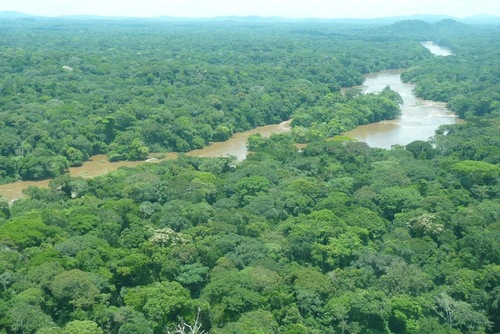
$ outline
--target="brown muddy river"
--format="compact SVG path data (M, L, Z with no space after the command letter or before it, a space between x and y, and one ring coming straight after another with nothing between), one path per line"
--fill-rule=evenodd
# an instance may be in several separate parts
M401 106L402 114L399 118L392 120L379 122L361 126L351 131L345 133L345 135L366 143L371 147L385 148L388 149L393 145L397 144L404 145L416 140L426 140L433 136L440 125L447 124L454 124L461 121L451 111L447 110L444 103L425 100L416 97L413 91L414 85L402 82L400 75L404 70L389 70L367 75L364 83L360 88L366 93L382 91L387 85L393 90L399 93L403 99L403 105ZM450 50L441 47L431 42L424 42L421 44L436 56L447 56L452 55Z
M290 131L290 126L291 120L278 124L259 127L248 131L234 134L230 139L224 142L215 142L202 149L195 150L185 153L190 156L205 157L235 156L240 161L246 158L247 152L247 148L246 143L249 136L253 134L259 133L264 136L267 137L274 133L281 133ZM79 177L90 178L105 174L124 166L133 167L146 162L142 161L131 161L109 162L106 155L96 155L79 167L73 167L69 169L69 174L74 177ZM22 197L22 190L30 186L47 187L51 180L43 180L41 181L19 181L8 184L0 185L0 194L11 201ZM177 153L166 153L162 160L172 159L177 158ZM150 155L151 159L160 154L154 153ZM152 162L159 162L160 160L152 159Z
M348 136L367 143L371 147L389 148L395 144L405 145L415 140L427 140L441 124L455 124L458 120L454 114L447 110L444 103L428 101L417 98L412 91L414 86L401 82L400 75L404 70L389 70L367 75L362 88L364 92L375 92L380 91L388 85L402 96L404 103L402 107L402 116L397 119L361 126L347 133ZM205 148L188 152L187 155L201 157L215 157L231 155L242 161L247 155L246 143L249 136L256 133L260 133L264 136L269 136L274 133L281 133L290 131L291 120L279 124L260 127L249 131L234 134L228 141L212 143ZM96 155L79 167L69 168L70 176L89 178L99 176L115 170L123 166L133 167L145 162L141 161L130 162L126 161L116 162L108 162L106 155ZM42 187L47 187L50 180L41 181L20 181L0 186L0 194L12 201L22 196L22 190L31 185ZM421 44L435 54L444 56L450 55L451 51L440 47L431 42L425 42ZM164 159L173 159L177 158L177 153L166 153ZM159 154L150 154L151 158Z
M367 76L363 86L361 87L365 93L382 91L388 84L391 89L399 93L403 99L404 104L401 106L402 114L399 118L360 126L353 130L345 133L345 135L366 143L371 147L385 148L388 149L393 145L397 144L404 145L416 140L426 140L433 136L436 129L443 124L454 124L459 121L455 114L445 108L445 103L430 101L417 98L413 92L414 85L401 82L400 75L404 70L390 70L372 74Z

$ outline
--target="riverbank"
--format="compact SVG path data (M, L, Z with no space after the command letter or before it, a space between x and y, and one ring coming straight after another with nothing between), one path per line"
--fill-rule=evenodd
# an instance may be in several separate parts
M447 109L445 103L430 101L418 98L413 91L415 85L402 82L400 76L404 69L389 70L367 75L364 84L360 88L365 93L378 92L388 86L393 90L400 94L403 100L401 107L402 112L401 116L395 119L363 125L343 134L359 141L365 142L371 147L389 149L395 144L404 145L416 140L427 140L432 137L440 125L449 124L456 124L460 121L455 114Z
M454 124L463 122L452 112L447 109L445 103L426 100L417 97L413 92L415 85L403 82L400 76L406 69L400 69L396 70L389 70L367 75L364 84L359 87L364 93L381 92L387 85L393 90L400 94L403 100L401 116L393 120L379 122L360 126L344 134L359 141L365 142L371 147L375 147L389 149L395 144L404 145L416 140L427 140L434 135L440 125L449 124ZM452 50L438 45L431 41L421 42L421 45L430 51L434 56L453 56Z
M282 122L282 123L258 127L244 132L236 133L226 141L222 142L213 142L203 148L187 152L185 155L199 157L210 157L235 156L239 161L244 160L248 152L246 144L249 136L259 133L266 138L276 133L290 132L292 119ZM106 174L116 170L121 167L135 167L144 163L157 163L162 161L176 159L179 153L172 152L168 153L150 153L147 161L124 161L110 162L105 154L93 155L89 160L83 163L82 166L69 168L68 172L70 176L75 177L91 178ZM0 185L0 195L2 195L11 203L23 196L22 191L30 186L43 187L47 187L51 179L36 181L18 181L11 183ZM161 158L155 158L161 155Z
M441 124L455 124L458 120L455 115L447 110L444 103L423 100L416 97L413 91L414 85L401 82L400 75L404 70L398 70L388 70L367 75L364 84L360 88L366 93L380 91L388 85L402 96L404 103L402 107L402 116L396 119L363 125L343 134L357 140L365 142L370 146L389 149L394 144L404 145L415 140L427 140ZM222 142L213 142L204 148L186 152L188 156L205 157L234 156L239 160L243 160L248 153L246 143L249 136L258 133L265 137L269 136L274 133L283 133L291 130L291 120L277 124L264 126L240 133L235 133L229 140ZM71 167L68 172L73 177L91 178L109 173L121 167L134 167L144 163L152 163L177 158L178 153L151 153L146 161L126 161L110 162L105 154L93 156L79 167ZM43 180L39 181L19 181L12 183L0 185L0 193L11 202L22 197L22 191L30 186L43 187L48 187L50 180ZM155 158L162 155L161 159Z
M399 93L403 99L402 115L396 119L363 125L345 133L344 135L366 143L371 147L376 147L389 149L396 144L405 145L416 140L425 140L434 135L435 130L442 124L454 124L460 121L455 114L446 109L445 103L429 101L417 98L413 92L414 85L402 82L400 76L404 69L377 72L367 75L363 84L360 88L365 93L382 91L386 86ZM207 157L234 156L240 161L244 159L248 153L246 143L249 136L258 133L265 137L269 136L274 133L290 132L291 120L277 124L264 126L240 133L235 133L229 140L222 142L214 142L203 148L185 153L190 156ZM156 162L177 158L178 153L165 153L161 159L154 159L160 153L151 153L147 161L127 161L109 162L106 155L94 155L80 167L73 167L69 169L69 174L74 177L90 178L106 174L121 167L134 167L143 163ZM47 187L51 180L42 180L40 181L19 181L0 186L0 193L11 202L22 197L22 191L30 186ZM445 56L452 55L452 51L430 42L422 42L423 46L437 56Z

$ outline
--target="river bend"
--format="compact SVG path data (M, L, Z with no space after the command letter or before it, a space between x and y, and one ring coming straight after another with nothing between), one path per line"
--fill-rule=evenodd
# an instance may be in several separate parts
M404 145L416 140L425 140L434 135L434 131L442 124L455 124L458 120L455 115L446 109L444 103L429 101L417 98L413 92L414 85L401 82L400 75L404 70L390 70L367 75L364 84L360 88L366 93L380 91L388 85L402 96L404 103L402 107L402 115L397 119L364 125L346 133L346 135L358 140L365 142L372 147L389 148L393 145L398 144ZM234 134L228 141L212 143L205 148L188 152L187 155L201 157L215 157L231 155L242 161L247 155L246 141L251 134L259 133L264 136L269 136L274 133L289 132L291 120L278 124L259 127L249 131ZM105 174L124 166L133 167L145 162L142 161L131 161L109 162L106 155L96 155L79 167L73 167L69 169L69 174L74 177L90 178ZM10 202L22 196L22 190L30 186L47 187L50 180L40 181L20 181L0 186L0 194L7 198ZM423 42L422 45L435 55L447 56L452 54L450 50L441 47L431 42ZM177 158L177 153L166 153L164 159L173 159ZM151 154L152 158L158 154Z

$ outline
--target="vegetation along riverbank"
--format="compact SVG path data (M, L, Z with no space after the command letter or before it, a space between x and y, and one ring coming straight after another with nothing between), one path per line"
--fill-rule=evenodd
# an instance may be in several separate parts
M449 19L432 24L421 21L404 21L389 25L354 25L319 22L165 22L154 20L0 19L0 178L3 183L52 177L47 188L27 187L24 197L10 205L0 197L0 334L132 333L161 334L192 326L194 333L228 334L233 333L331 334L336 333L498 333L500 329L500 166L500 44L498 27L465 25ZM367 73L407 67L401 80L414 84L417 97L441 102L467 122L440 126L431 140L418 140L384 149L336 136L360 125L398 117L402 97L388 87L378 94L362 94L354 88L341 93L341 88L361 85ZM80 165L95 154L106 154L110 160L144 160L150 152L186 152L262 125L277 124L292 117L292 130L267 137L253 133L246 141L252 154L238 164L233 157L207 158L182 154L176 159L119 169L91 179L63 174L68 167ZM420 43L431 41L454 52L452 57L435 56Z

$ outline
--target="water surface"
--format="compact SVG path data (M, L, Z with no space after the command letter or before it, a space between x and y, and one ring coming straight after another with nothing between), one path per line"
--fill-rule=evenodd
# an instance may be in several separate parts
M431 41L428 41L420 43L432 53L437 56L449 56L453 55L453 52L449 49L438 45Z
M281 133L290 131L290 126L291 120L277 124L264 126L243 132L234 134L231 138L224 142L217 142L211 143L203 149L194 150L186 153L188 156L206 157L234 156L240 161L244 159L248 153L246 143L249 136L253 134L260 133L262 136L267 137L274 133ZM101 154L92 156L88 161L84 162L82 166L69 168L69 174L74 177L90 178L106 174L121 167L133 167L146 162L142 161L127 161L109 162L106 155ZM19 181L7 184L0 185L0 193L11 202L23 196L21 192L29 186L48 187L50 180L42 180L40 181ZM179 155L175 153L160 154L165 157L159 160L153 157L160 155L157 153L152 153L148 162L159 162L163 160L175 159Z
M390 149L392 145L400 144L405 145L416 140L427 140L432 137L440 125L447 124L455 124L458 120L455 114L448 110L445 103L430 101L418 98L413 92L414 84L403 83L400 77L403 70L389 70L371 74L366 76L366 80L361 87L364 93L376 92L380 92L387 86L400 94L403 100L401 107L402 112L401 116L395 119L360 126L353 130L345 133L345 135L366 143L371 147Z
M344 134L359 141L366 142L369 146L388 149L397 144L404 145L416 140L427 140L434 135L439 126L445 124L454 124L462 121L457 118L455 114L448 110L445 103L431 101L418 98L413 91L415 85L402 82L400 76L404 69L398 70L389 70L367 75L364 83L360 88L366 93L382 91L387 86L399 93L403 99L403 104L401 107L402 115L396 119L379 122L361 126ZM432 42L423 42L422 45L428 49L436 56L449 56L453 54L450 50L439 46Z

